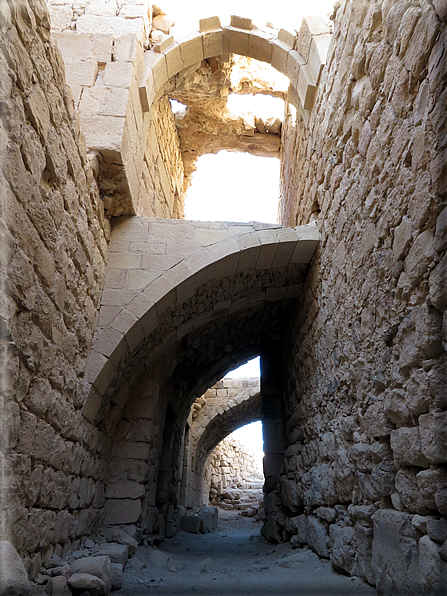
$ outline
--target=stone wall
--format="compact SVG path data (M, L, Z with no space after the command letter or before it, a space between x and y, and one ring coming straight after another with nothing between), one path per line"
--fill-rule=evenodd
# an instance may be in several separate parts
M283 132L282 221L292 226L316 219L323 237L310 269L304 295L284 344L287 434L287 450L279 485L269 504L277 513L266 529L270 537L308 544L346 573L362 576L382 593L442 593L442 576L445 583L445 557L439 549L447 537L446 415L446 295L447 249L446 223L447 155L445 129L447 17L443 2L347 1L337 11L333 40L309 120L291 107Z
M51 0L49 4L53 36L61 51L64 60L68 82L73 94L75 105L79 110L82 129L85 135L88 150L97 154L100 174L99 187L107 214L114 217L124 214L173 218L183 217L183 166L179 151L179 140L167 98L151 106L142 106L139 93L140 82L146 67L144 57L151 25L152 11L147 2L121 5L115 2L88 1L80 4L72 1Z
M218 503L215 497L220 497L227 488L244 480L257 473L262 473L254 455L248 452L240 442L234 438L228 437L221 442L212 452L207 461L204 473L204 483L209 487L208 491L210 503L214 505Z
M81 415L85 368L105 274L109 228L75 109L70 91L65 84L63 61L55 43L50 39L48 14L44 2L23 3L15 1L1 4L0 43L0 132L2 219L2 252L6 274L2 272L2 391L2 505L2 535L13 542L21 554L34 553L33 558L26 561L31 577L40 567L41 558L47 553L58 552L98 526L104 501L104 468L101 456L103 446L101 433Z

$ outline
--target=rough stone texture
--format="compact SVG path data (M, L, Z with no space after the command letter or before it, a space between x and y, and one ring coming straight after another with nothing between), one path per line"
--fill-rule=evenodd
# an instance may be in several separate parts
M2 352L7 352L2 383L2 486L8 506L1 522L6 534L23 557L31 578L53 554L68 554L82 547L81 539L105 522L159 539L175 534L184 511L180 503L186 426L192 403L233 367L260 353L262 362L261 413L265 429L265 536L276 542L307 543L343 570L361 575L382 593L435 593L442 589L445 555L441 541L447 513L445 355L446 344L445 253L446 139L445 133L446 19L440 2L345 0L335 12L333 40L325 27L307 18L298 35L267 36L257 30L228 27L190 36L146 51L143 38L150 33L148 9L126 3L116 15L106 3L50 4L63 54L76 40L80 59L65 62L72 89L65 87L64 64L49 31L49 16L40 2L2 2L0 14L0 128L2 219ZM290 78L287 115L281 130L282 192L281 226L203 224L137 218L116 222L111 252L102 196L109 213L144 213L181 217L182 150L166 99L158 101L201 67L212 80L214 57L238 52L270 63ZM293 259L301 231L292 228L316 220L304 260ZM83 130L96 154L87 157ZM92 351L90 345L100 306L99 324ZM102 293L107 259L107 285Z
M26 571L21 558L14 547L10 542L2 540L0 543L0 594L7 596L19 596L29 594L31 590Z
M0 111L2 224L2 257L8 272L2 275L1 313L2 317L2 390L5 403L2 420L7 432L2 432L3 472L2 503L10 503L7 508L2 507L2 531L22 556L33 553L33 558L23 559L31 580L40 568L33 561L55 548L65 548L99 526L102 506L104 464L101 458L103 436L81 414L86 360L97 319L97 310L105 275L109 229L90 158L87 154L70 90L65 84L63 61L54 41L50 39L48 14L43 3L12 2L1 5L10 9L6 19L1 19L0 69L1 73Z

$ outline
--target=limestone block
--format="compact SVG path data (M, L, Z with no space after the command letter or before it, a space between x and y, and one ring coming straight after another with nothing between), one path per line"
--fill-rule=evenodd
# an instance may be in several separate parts
M337 568L351 575L358 575L356 563L356 551L355 538L356 532L354 528L349 526L343 527L333 524L329 527L329 535L332 542L330 557L332 564Z
M444 517L440 519L427 519L426 530L427 528L427 533L432 540L439 543L444 543L447 539L447 521Z
M169 34L170 32L171 27L173 26L173 22L171 20L168 16L164 14L162 16L161 14L154 17L152 23L153 28L157 29L161 31L165 34Z
M144 53L145 69L141 81L140 88L147 85L146 84L151 72L153 79L153 86L154 94L167 82L168 78L166 59L165 55L157 53L153 51L148 51Z
M280 482L280 491L281 499L284 504L290 511L294 512L298 512L302 504L302 500L298 490L297 482L284 476L282 476Z
M374 535L372 549L372 566L375 572L375 579L378 589L388 593L393 590L406 590L408 594L416 595L421 593L418 556L417 533L411 523L411 516L397 511L383 509L376 512L373 517L374 523Z
M25 105L30 116L31 121L41 139L42 143L45 143L47 139L50 122L50 114L48 105L44 93L38 84L34 85L30 94L25 102Z
M234 15L232 15L230 20L230 24L232 28L233 27L241 29L251 30L253 28L253 24L251 19L238 16Z
M422 452L429 462L433 464L438 463L445 463L447 460L447 412L434 412L419 416L419 424L421 439L421 444Z
M317 82L323 66L326 64L326 60L332 38L332 34L328 34L324 35L320 35L312 38L308 59L308 66L312 78Z
M429 385L429 391L434 400L434 404L435 408L444 408L447 404L447 363L442 363L431 368L427 376Z
M28 576L21 558L12 544L8 541L2 540L0 543L0 557L1 561L0 574L0 593L12 596L25 596L31 592L31 588L28 580Z
M413 227L408 217L404 216L400 224L394 231L393 251L394 257L396 261L400 260L404 258L410 245L412 239Z
M166 61L168 77L169 78L173 77L176 74L183 68L182 58L181 57L179 44L170 44L167 49L161 51L166 55Z
M309 546L321 557L329 558L328 539L329 541L328 531L325 525L317 517L311 516L307 516L307 522L306 535Z
M248 51L247 55L250 57L263 62L271 63L272 57L272 52L271 35L259 30L252 30L249 35L248 44Z
M299 74L300 70L304 63L304 61L301 56L298 52L294 50L290 50L288 53L286 69L286 73L290 81L290 84L297 90L298 84Z
M224 34L221 28L219 30L207 32L202 34L203 55L204 59L211 57L223 55L224 51Z
M214 531L218 525L218 508L214 506L212 507L205 507L200 511L199 516L203 521L205 527L205 531L208 532Z
M71 568L72 577L76 574L86 574L98 578L102 583L102 587L99 588L99 594L107 594L111 591L112 575L112 570L110 558L107 556L91 556L87 557L83 557L73 562Z
M139 36L144 28L144 21L142 18L128 19L120 17L101 16L84 14L79 17L76 22L76 32L81 33L106 34L118 37L131 34Z
M304 17L302 22L297 41L296 48L306 61L308 60L313 36L326 35L330 33L327 21L323 17L315 16Z
M93 575L86 573L73 573L68 580L68 585L72 588L76 590L82 590L93 591L99 594L106 594L109 593L105 591L105 585L103 581L99 578Z
M60 576L53 577L49 579L47 586L50 596L71 596L72 592L70 587L68 586L67 579L64 575L58 575Z
M127 499L108 499L105 504L105 508L106 514L105 519L105 523L109 525L136 523L141 515L141 502L139 499L135 500Z
M138 36L134 34L127 34L121 36L114 40L113 49L113 53L115 61L121 62L125 61L132 62L134 59L135 55L138 45Z
M432 541L429 536L423 536L419 541L419 567L422 585L425 587L424 593L428 594L439 595L445 594L445 588L447 584L447 563L443 561L439 555L439 549L435 542Z
M108 87L117 87L128 88L130 87L133 68L132 63L115 61L107 63L104 74L103 84Z
M419 490L417 478L417 470L413 468L403 468L398 471L396 477L395 484L397 492L399 493L400 501L407 510L413 513L417 513L424 515L428 513L422 496Z
M92 550L92 554L100 556L109 556L111 563L117 563L121 564L123 568L125 568L128 560L129 552L128 546L126 544L112 543L106 543L96 547Z
M123 566L120 564L116 563L112 563L112 590L117 590L121 588L122 587L123 579Z
M404 63L407 70L411 72L414 78L418 79L426 65L428 57L437 36L439 30L440 24L435 12L431 6L427 5L422 11L419 19L414 28L408 50L405 54L404 59Z
M278 32L277 39L281 42L288 45L290 49L294 49L296 40L296 33L288 31L289 30L284 29L280 29Z
M101 113L106 116L115 116L124 117L126 114L129 95L129 89L118 87L104 88L104 93L101 110Z
M63 31L70 28L71 23L72 19L72 10L71 6L59 6L49 4L48 9L50 14L51 24L51 29L55 31Z
M313 79L311 71L307 65L304 65L300 68L296 90L301 103L304 110L310 110L313 104L314 99L316 91L316 81Z
M221 25L220 18L217 16L211 17L204 19L199 19L199 30L201 33L205 33L218 30L222 28ZM214 54L217 55L219 54Z
M203 57L202 35L197 32L193 32L192 34L186 37L185 36L178 40L180 47L180 51L183 68L186 68L194 64L200 63Z
M94 1L86 5L85 10L85 14L90 14L100 16L116 16L116 7L112 4L104 2L98 1Z
M231 27L224 27L224 52L235 53L244 56L248 55L248 43L249 35L248 30L238 29Z
M115 543L127 545L129 551L129 555L132 556L136 550L138 546L138 541L134 537L129 534L123 529L115 527L108 528L104 528L101 532L106 537L109 542L115 542Z
M101 107L103 102L105 90L103 86L93 87L87 87L83 88L79 106L80 111L84 114L99 114L101 111Z
M66 31L62 33L52 32L52 34L62 54L64 61L84 61L93 58L94 38L92 34L81 34L74 31ZM110 51L109 58L110 60L112 38L110 36Z
M81 114L81 123L82 129L85 135L87 145L90 150L116 152L120 151L122 141L125 119L124 117L97 115L85 115Z
M433 259L434 252L433 243L433 235L432 231L428 229L420 234L413 243L405 261L405 270L413 286L417 285L421 279L422 275L427 271L428 266Z
M119 482L117 483L109 483L107 486L106 492L105 494L106 498L125 498L136 499L140 498L144 496L144 486L139 483L135 482Z
M390 439L394 458L396 463L401 466L406 465L424 467L430 467L427 459L422 453L422 448L419 427L408 428L402 427L391 432Z
M86 86L90 87L94 85L98 70L98 64L96 60L87 60L85 61L65 61L65 67L66 75L68 84Z
M182 516L181 521L181 530L191 533L204 533L205 529L205 525L203 520L199 516L191 515L185 515L187 516Z
M444 208L438 216L436 222L436 229L434 239L434 247L436 251L440 253L447 250L447 208Z

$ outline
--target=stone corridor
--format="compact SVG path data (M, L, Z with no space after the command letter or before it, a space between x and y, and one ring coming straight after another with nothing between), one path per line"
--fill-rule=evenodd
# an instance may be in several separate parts
M197 19L197 30L181 36L160 6L113 0L6 0L0 3L0 174L2 263L0 300L2 372L0 476L1 480L0 595L28 594L41 580L53 595L79 595L81 570L90 569L90 593L109 594L136 548L174 544L181 527L215 527L204 464L212 447L242 420L262 419L265 444L262 536L287 558L293 572L303 556L325 569L333 567L381 595L444 595L447 582L447 252L447 148L446 144L447 12L444 0L345 0L336 3L330 17L307 17L285 29L264 26L254 18L233 15L228 25L216 17ZM279 224L185 221L185 195L198 155L222 148L279 156L281 166ZM191 407L228 372L257 355L261 362L260 394L233 404L205 422L197 436ZM226 104L229 93L265 94L284 99L284 121L269 125L257 118L229 118ZM286 75L289 89L275 89L264 77L261 61ZM173 114L170 99L184 101L186 117Z

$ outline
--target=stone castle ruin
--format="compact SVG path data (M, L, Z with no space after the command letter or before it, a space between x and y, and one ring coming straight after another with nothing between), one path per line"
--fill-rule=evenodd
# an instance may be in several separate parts
M243 423L262 419L264 439L264 535L268 541L307 545L345 574L361 577L381 594L445 594L447 557L447 204L447 8L445 0L344 0L336 5L330 21L309 16L295 29L258 28L257 20L233 15L230 24L198 15L197 30L181 36L171 36L169 17L143 0L119 3L106 0L41 0L0 1L0 174L2 263L1 548L0 586L21 595L49 557L66 557L100 532L113 536L124 530L136 542L146 537L168 538L179 530L183 514L208 502L204 464L219 440ZM183 218L185 193L198 156L224 148L281 158L280 224L187 221ZM190 408L232 369L258 355L262 358L259 395L245 404L227 401L217 416L193 416ZM284 122L232 118L225 105L229 93L264 93L285 99ZM259 64L268 64L288 78L288 89L275 89ZM182 113L171 112L172 98L186 106Z

